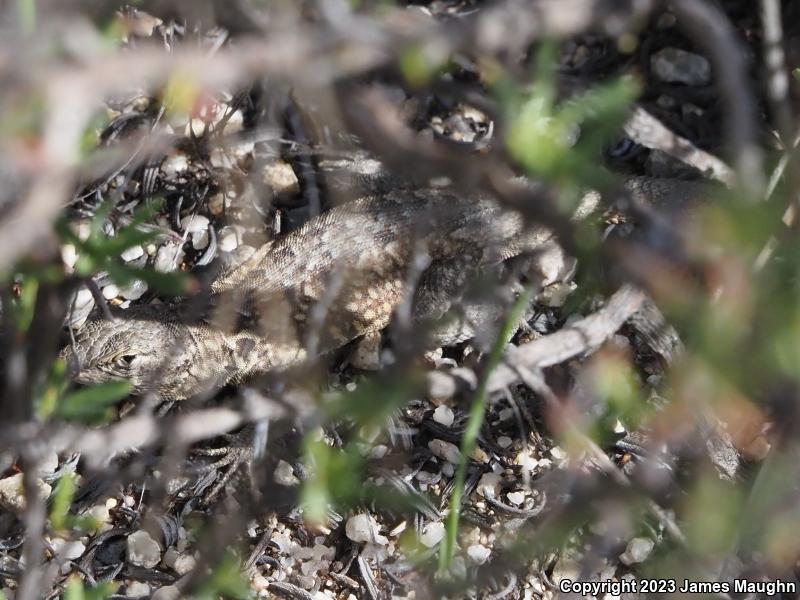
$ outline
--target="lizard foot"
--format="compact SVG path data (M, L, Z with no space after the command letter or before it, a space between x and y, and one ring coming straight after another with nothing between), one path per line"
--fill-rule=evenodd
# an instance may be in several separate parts
M222 470L221 474L210 489L205 494L202 500L203 504L209 505L214 501L224 487L231 479L236 474L244 467L249 467L256 454L254 428L248 427L235 434L226 434L221 436L228 445L214 448L196 448L191 451L191 455L212 458L217 458L211 463L195 467L195 473L205 473Z

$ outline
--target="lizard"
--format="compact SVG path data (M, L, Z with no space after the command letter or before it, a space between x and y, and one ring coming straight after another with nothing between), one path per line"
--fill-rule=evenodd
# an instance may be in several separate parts
M134 394L155 392L161 401L181 401L227 384L238 384L263 373L291 368L316 355L339 348L355 339L384 329L399 305L413 293L414 318L439 317L453 303L469 274L519 255L558 247L553 233L545 227L528 225L520 215L482 194L463 195L449 189L414 188L387 191L339 205L280 238L265 244L249 259L211 282L209 303L199 312L190 300L171 304L145 305L112 310L112 318L94 317L76 335L74 341L60 352L74 381L83 385L118 379L129 380ZM681 180L630 177L624 186L633 197L659 206L682 205L707 197L706 184ZM409 289L414 264L421 256L425 262L415 290ZM319 339L309 347L309 332L315 328Z

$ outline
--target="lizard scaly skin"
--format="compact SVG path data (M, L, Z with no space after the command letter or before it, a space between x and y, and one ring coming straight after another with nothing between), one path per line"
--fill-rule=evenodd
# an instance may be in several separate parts
M407 294L411 265L422 255L433 273L437 265L449 265L454 258L465 259L452 264L476 267L499 263L505 259L555 243L550 231L542 227L526 227L521 217L486 197L463 198L450 191L430 189L401 190L346 203L312 220L304 226L262 247L249 259L212 283L210 308L198 318L187 303L138 306L113 312L113 320L94 319L76 335L75 343L61 350L75 381L86 384L124 378L132 383L134 394L155 391L162 400L182 400L228 383L238 383L256 374L295 366L308 358L308 334L313 325L319 329L315 353L333 350L360 336L383 329ZM705 195L705 186L684 181L632 178L625 183L632 195L658 205L683 204ZM435 288L438 281L463 279L463 273L425 278L426 284ZM324 318L315 322L312 311L324 305ZM254 317L242 326L242 315Z

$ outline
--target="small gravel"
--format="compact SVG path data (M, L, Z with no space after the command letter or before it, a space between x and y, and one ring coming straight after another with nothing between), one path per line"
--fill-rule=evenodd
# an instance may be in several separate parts
M226 252L232 252L239 245L240 241L238 233L231 227L225 227L220 231L218 245L220 250Z
M445 405L441 405L436 408L433 414L433 420L447 427L451 426L454 420L454 414L451 408Z
M127 537L127 551L128 559L133 565L148 568L153 568L161 561L161 549L159 545L150 535L147 531L139 530Z
M701 86L708 85L711 81L711 69L709 61L702 56L676 48L668 47L657 52L651 56L651 68L655 76L662 81L669 83L681 83L692 86Z
M475 544L467 547L467 555L470 560L471 561L476 564L483 564L487 561L491 554L491 550L488 548L480 544Z
M628 544L624 553L620 554L620 560L627 565L631 565L643 562L649 557L654 547L654 542L650 538L639 537L631 539Z
M510 503L514 505L518 506L522 505L525 499L525 493L521 491L511 492L507 494L507 498Z
M300 481L294 474L293 467L287 462L283 460L280 460L273 473L273 480L280 485L289 487L298 485Z
M137 300L143 296L148 290L148 286L146 282L138 279L134 279L129 283L119 289L119 295L126 300Z
M210 222L208 218L203 215L196 214L182 220L181 225L185 232L190 233L195 233L203 231L206 231Z
M61 258L64 263L70 270L73 269L77 261L78 255L77 251L74 245L70 244L66 244L61 247Z
M70 303L71 310L68 316L69 325L73 327L79 327L88 317L95 304L95 300L91 293L87 288L83 287L74 294Z
M19 513L25 509L26 503L23 487L23 473L18 473L9 477L0 480L0 505L13 512ZM48 498L52 491L52 486L37 478L36 484L40 499L44 500Z
M455 464L459 463L461 459L461 453L458 447L454 444L439 439L435 439L428 442L428 448L434 455L450 463Z
M165 273L172 272L177 270L184 257L183 249L180 245L169 243L159 248L155 258L154 268L158 271Z
M347 537L354 542L371 542L374 538L374 531L375 527L371 516L365 513L360 513L349 518L346 524L345 531Z
M102 288L102 295L106 300L110 300L119 296L119 289L117 285L113 284L109 284Z
M173 153L165 159L161 166L162 170L167 177L174 176L187 170L189 166L189 160L185 153L180 152L178 153Z
M151 592L150 586L146 582L132 581L126 585L126 596L136 598L149 596Z
M192 555L180 553L174 548L170 548L165 552L163 561L164 565L176 572L180 576L185 575L193 570L196 565L196 560Z
M205 230L198 231L191 234L192 246L195 250L203 250L208 247L210 240L210 236L208 230L204 229Z
M55 538L51 540L51 545L60 559L63 560L76 560L82 556L86 549L86 545L79 541L68 541L61 538Z
M136 260L144 255L144 248L140 245L136 245L129 248L122 252L120 256L124 262L130 262Z
M443 538L445 533L445 527L443 522L433 522L426 525L420 537L420 541L425 547L432 548L438 545Z
M181 593L179 588L173 585L167 585L169 586L164 586L156 590L151 596L151 600L177 600L181 597Z

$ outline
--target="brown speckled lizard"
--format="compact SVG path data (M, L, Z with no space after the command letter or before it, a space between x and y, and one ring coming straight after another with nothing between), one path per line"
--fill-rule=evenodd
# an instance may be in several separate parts
M550 230L525 225L521 217L487 198L464 198L443 189L396 190L344 204L314 219L302 227L260 248L251 258L212 282L209 304L199 317L189 303L138 306L113 312L113 319L91 319L62 353L76 382L87 384L122 378L132 383L134 393L155 392L161 400L182 400L229 383L237 383L260 373L284 369L303 362L311 355L331 351L363 335L383 329L408 293L413 265L424 259L413 297L414 317L421 318L442 315L457 296L466 276L477 268L498 263L519 254L556 245ZM683 204L705 194L705 185L678 180L631 178L624 184L633 195L657 205ZM309 346L311 328L316 328L316 342Z

